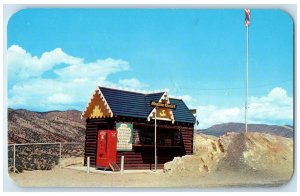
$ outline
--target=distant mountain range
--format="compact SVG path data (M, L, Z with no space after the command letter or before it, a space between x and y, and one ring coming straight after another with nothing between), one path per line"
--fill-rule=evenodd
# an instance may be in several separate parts
M76 110L40 112L35 112L22 109L15 110L13 109L8 109L8 143L24 143L47 142L84 142L85 138L85 120L81 118L81 112ZM249 124L248 127L249 132L255 132L268 133L289 138L293 138L293 126L282 126L258 124ZM197 130L198 133L202 133L208 135L220 136L227 132L244 132L245 128L244 123L226 123L215 125L207 129Z
M59 111L39 112L35 112L22 109L16 110L12 109L8 109L8 143L25 143L48 142L84 142L85 134L85 120L81 118L81 112L76 110Z
M294 133L294 129L293 126L288 125L282 126L275 125L255 124L248 124L248 131L251 132L267 133L279 136L281 136L289 138L293 138ZM214 125L206 129L201 129L197 130L198 133L202 133L207 135L220 136L226 133L227 132L237 132L242 133L240 132L245 132L245 124L241 123L222 123L224 124L220 124Z

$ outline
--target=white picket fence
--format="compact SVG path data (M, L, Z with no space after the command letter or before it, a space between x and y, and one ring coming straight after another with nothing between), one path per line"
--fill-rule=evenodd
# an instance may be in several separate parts
M16 146L26 146L43 145L55 145L59 146L59 163L58 163L61 168L62 151L62 145L84 145L84 144L76 142L53 142L51 143L28 143L16 144L18 143L12 144L8 144L8 146L13 146L13 171L15 174L16 170Z

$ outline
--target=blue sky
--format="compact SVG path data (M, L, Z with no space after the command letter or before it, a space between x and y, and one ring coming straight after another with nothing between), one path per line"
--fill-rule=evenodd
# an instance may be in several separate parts
M161 89L168 89L170 95L181 98L191 107L198 109L199 128L204 128L216 123L229 122L243 122L246 51L246 29L244 23L244 11L240 9L228 10L220 9L35 9L28 9L17 12L10 20L8 26L8 106L14 108L23 108L38 111L73 109L84 110L95 87L100 85L144 91L151 91ZM249 121L253 123L280 124L292 124L293 102L293 21L285 12L278 10L268 10L252 9L249 33Z

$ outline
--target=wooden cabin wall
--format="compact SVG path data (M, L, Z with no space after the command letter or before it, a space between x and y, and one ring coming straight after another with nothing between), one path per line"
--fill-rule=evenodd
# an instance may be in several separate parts
M167 147L163 148L157 148L158 163L157 166L158 169L162 169L165 163L171 161L176 157L193 154L193 137L194 127L186 127L170 125L158 125L158 127L163 128L170 128L174 129L175 128L180 130L182 139L182 148ZM133 151L129 152L117 152L117 164L121 166L121 156L124 156L124 169L154 169L154 147L141 147L133 147ZM147 123L134 123L134 128L142 129L142 127L147 128L154 131L154 125Z
M185 152L186 155L190 155L193 154L193 145L194 129L192 128L182 128L181 131L183 141Z
M176 129L180 130L182 137L185 153L183 154L188 155L193 154L193 146L194 132L194 128L193 124L176 125L160 124L159 123L158 127L168 129ZM149 123L133 123L135 128L136 125L140 126L151 127L154 131L154 125Z
M124 156L124 168L127 169L154 169L154 151L153 147L133 147L133 151L129 152L118 152L117 155L117 163L120 167L121 163L121 156ZM176 148L167 148L163 149L161 148L157 148L157 157L158 161L157 168L162 170L164 163L174 160L174 157L185 155L183 150Z
M96 163L97 143L97 135L98 129L111 129L113 125L112 124L110 121L107 121L103 119L87 119L86 122L86 127L85 144L84 161L84 165L86 165L88 155L90 158L90 166L95 167Z
M158 148L157 153L158 159L158 163L157 168L162 169L165 162L172 161L174 157L178 156L182 156L193 153L193 134L194 130L192 125L188 126L172 125L174 126L162 125L158 125L158 127L165 128L169 127L176 129L180 129L182 137L182 148L175 148L171 147L165 148ZM117 152L117 163L120 167L121 160L121 156L124 155L124 169L154 169L154 147L133 147L133 151L127 152ZM112 129L115 123L112 118L110 121L99 119L87 119L86 122L85 150L84 157L84 165L86 165L86 157L89 156L90 158L90 166L95 167L96 163L97 141L97 133L98 129ZM154 125L149 123L133 123L134 127L138 124L143 127L154 128Z

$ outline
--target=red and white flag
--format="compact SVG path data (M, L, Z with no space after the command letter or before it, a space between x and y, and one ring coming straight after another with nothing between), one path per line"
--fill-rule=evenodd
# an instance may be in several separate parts
M250 9L244 9L245 13L245 25L247 28L250 24Z

